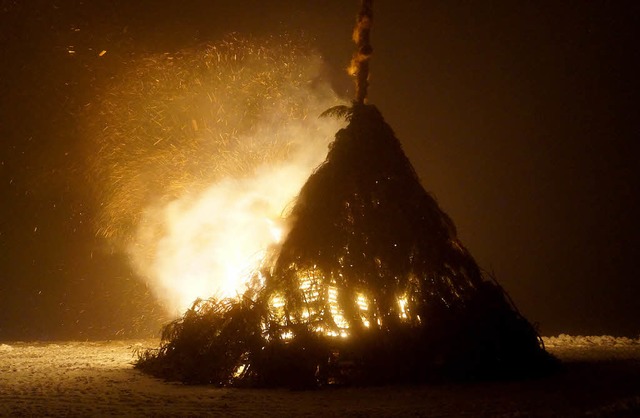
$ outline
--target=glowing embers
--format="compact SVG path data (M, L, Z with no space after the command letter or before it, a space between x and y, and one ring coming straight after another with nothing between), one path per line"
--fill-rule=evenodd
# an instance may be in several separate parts
M358 329L382 328L390 314L404 323L420 324L422 320L418 314L418 292L415 287L410 285L394 297L388 311L381 312L377 301L363 287L351 292L337 284L338 278L328 278L315 266L311 268L298 270L296 276L298 293L290 296L284 293L274 293L269 300L269 325L265 324L263 330L273 338L288 340L294 338L300 326L307 330L329 337L346 338L350 336Z
M407 312L407 301L406 297L400 297L398 299L399 313L399 317L404 320L408 319Z
M279 310L283 308L284 308L285 303L284 298L279 295L275 294L272 298L270 302L270 307L274 310Z
M305 304L311 304L317 302L319 299L322 285L321 281L321 277L313 270L308 270L299 276L299 288L302 292Z
M268 304L269 312L269 316L268 320L262 322L261 326L264 337L268 340L276 339L287 340L291 340L294 336L293 331L289 328L290 322L285 311L286 300L282 295L275 293L269 300Z
M348 335L347 331L345 331L349 328L349 324L344 315L344 311L340 307L338 303L338 288L334 285L329 285L327 288L327 304L332 317L334 322L337 329L327 331L327 335L332 336L336 336L347 337Z
M303 302L301 312L296 315L302 322L309 324L314 331L332 337L339 337L346 338L348 335L349 323L339 302L339 290L334 281L328 284L324 275L314 266L314 268L298 272L299 288Z
M319 314L322 310L322 305L323 301L321 296L323 288L321 277L314 268L310 270L306 270L299 274L299 288L302 294L303 306L301 314L301 318L304 322L311 323L318 322L320 319Z
M234 370L233 375L234 378L238 378L241 377L246 368L246 366L245 364L241 364Z
M283 330L280 335L280 338L284 340L288 340L293 339L294 335L293 331L289 330Z
M287 319L285 313L285 298L278 294L274 294L269 301L269 306L270 322L283 326L287 324ZM268 327L265 323L262 330L267 331Z
M412 307L415 306L415 300L414 303L410 304L410 300L407 295L403 295L397 298L397 312L398 316L402 321L406 322L421 323L422 321L421 317L414 312L416 311L412 311Z
M359 310L360 316L362 323L366 328L370 328L370 322L368 318L369 310L369 304L364 294L360 293L361 294L357 294L356 301Z

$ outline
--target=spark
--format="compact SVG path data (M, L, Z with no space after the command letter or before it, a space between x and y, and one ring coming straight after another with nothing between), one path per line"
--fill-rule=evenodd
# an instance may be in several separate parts
M240 294L269 247L286 237L285 211L310 173L324 159L328 142L340 126L340 121L316 118L322 111L341 102L326 83L319 77L322 61L318 54L302 43L284 37L274 37L258 42L231 36L220 42L172 53L146 55L135 58L88 110L86 133L94 147L90 164L98 200L105 203L95 222L97 233L107 239L113 246L126 252L139 275L147 281L159 301L173 314L183 312L197 297L230 296Z

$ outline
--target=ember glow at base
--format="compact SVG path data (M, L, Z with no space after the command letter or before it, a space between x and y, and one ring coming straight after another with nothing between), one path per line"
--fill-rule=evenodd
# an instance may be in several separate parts
M180 314L198 298L234 296L244 291L244 285L259 265L268 247L281 240L288 230L282 219L306 178L325 157L329 141L342 123L331 118L318 118L322 111L341 102L321 76L323 61L310 47L282 36L259 40L248 40L238 36L228 36L223 41L171 54L147 55L132 62L130 71L120 75L89 111L90 124L87 133L97 146L94 163L97 188L102 197L102 214L96 223L99 233L108 238L120 251L126 251L133 265L171 315Z

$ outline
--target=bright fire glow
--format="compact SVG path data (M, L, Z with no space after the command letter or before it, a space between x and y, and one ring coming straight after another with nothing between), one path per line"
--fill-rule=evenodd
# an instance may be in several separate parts
M163 208L164 223L167 227L166 234L157 242L155 262L151 266L151 273L162 287L165 300L180 311L189 306L196 298L209 296L232 297L242 292L253 271L258 267L268 247L282 239L282 230L276 228L281 212L300 188L304 180L296 166L284 165L265 172L261 170L254 176L242 179L226 179L213 185L199 195L178 200Z
M401 319L406 319L408 318L407 313L407 298L405 297L402 297L398 298L399 311L399 315Z
M127 253L132 264L170 314L179 315L197 299L213 296L233 296L244 291L246 283L260 263L267 248L285 238L288 230L282 219L309 174L326 157L327 145L344 122L328 118L317 118L323 111L341 102L322 78L322 61L318 54L283 37L274 37L259 44L236 38L171 54L156 54L141 56L116 78L117 82L94 104L87 130L97 146L92 164L99 180L103 211L98 222L98 232Z
M340 332L330 332L329 335L336 334L346 337L346 332L344 330L349 328L349 324L345 317L344 317L342 309L340 309L338 302L338 289L334 286L329 285L327 291L327 298L331 314L337 327L340 329Z
M366 328L370 327L370 322L368 318L367 319L367 314L369 309L369 305L367 300L364 294L358 294L356 300L356 302L359 308L361 320L363 324Z

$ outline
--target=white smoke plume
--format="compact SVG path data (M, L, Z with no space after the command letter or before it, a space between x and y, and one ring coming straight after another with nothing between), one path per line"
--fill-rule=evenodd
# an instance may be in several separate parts
M235 36L218 43L175 53L145 56L137 60L102 97L91 116L93 141L98 147L94 163L94 174L104 209L97 221L97 230L129 255L132 264L170 314L179 314L198 297L232 296L242 291L252 269L257 267L267 247L281 239L286 230L282 216L311 172L326 156L327 146L340 126L340 121L318 117L323 111L342 102L321 77L323 63L319 55L306 46L285 37L277 37L258 42Z

